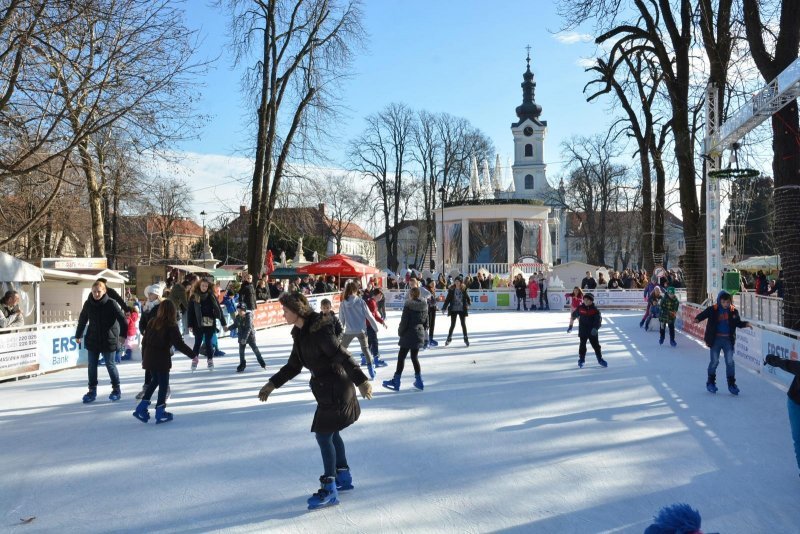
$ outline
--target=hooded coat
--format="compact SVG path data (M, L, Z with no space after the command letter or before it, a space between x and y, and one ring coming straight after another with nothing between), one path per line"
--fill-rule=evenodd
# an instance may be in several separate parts
M659 305L660 309L660 314L659 321L663 323L674 323L676 319L680 304L679 300L673 293L672 297L668 291L664 293L664 294Z
M411 299L406 301L403 309L400 323L398 329L399 340L398 345L403 348L412 349L419 349L424 346L428 324L428 306L426 301L421 299Z
M338 339L334 333L332 320L313 311L305 320L302 328L294 327L291 332L294 342L288 362L269 380L278 388L299 374L305 366L311 373L310 385L318 406L311 427L312 432L328 433L340 431L357 421L360 415L360 408L354 386L363 384L368 379L348 351L341 347Z
M121 348L119 337L126 338L128 325L124 314L117 303L106 294L97 301L91 294L86 301L81 311L76 331L75 337L83 340L82 344L88 350L94 352L114 352Z
M582 303L581 303L573 313L572 311L572 317L578 319L578 329L579 337L583 337L587 338L591 336L591 329L599 329L602 323L601 312L593 303L588 306Z
M704 341L708 347L712 346L716 340L717 336L719 312L721 306L720 302L724 296L732 300L731 295L723 290L718 293L716 304L708 307L695 317L695 322L700 322L705 319L707 319ZM736 335L736 328L741 328L746 327L748 323L741 320L738 310L731 304L728 311L729 335L732 347L735 345Z
M171 347L174 347L191 359L196 355L189 346L184 342L177 325L165 329L153 328L148 329L144 336L142 352L142 368L154 372L168 372L172 366L172 356Z
M228 325L219 303L211 288L205 293L198 292L192 295L189 301L188 326L194 329L198 329L202 328L202 320L203 314L202 309L204 300L208 298L209 302L205 303L210 307L213 317L221 322L223 326Z

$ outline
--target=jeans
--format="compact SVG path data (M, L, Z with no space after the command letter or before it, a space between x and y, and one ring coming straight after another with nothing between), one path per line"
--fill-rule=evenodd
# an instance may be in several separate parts
M421 375L421 370L418 358L419 349L412 349L401 347L398 354L395 376L401 376L403 372L406 358L410 351L412 364L416 375Z
M374 357L379 357L379 348L377 332L370 326L372 325L367 325L366 329L366 333L368 341L368 346L371 353Z
M719 363L720 350L724 353L724 357L726 366L726 374L727 378L734 378L735 374L734 353L730 338L727 336L718 336L714 343L710 349L710 363L708 367L708 375L716 375L716 370Z
M258 348L255 339L255 335L251 332L247 339L244 343L239 339L239 350L240 364L245 366L245 346L249 345L255 355L258 362L263 368L266 365Z
M362 350L369 364L373 364L372 354L367 344L367 335L363 332L356 334L343 334L341 342L341 346L345 349L347 349L354 338L358 339Z
M348 468L344 444L338 431L331 433L315 433L316 439L320 448L323 462L325 477L335 477L338 468Z
M97 368L99 359L101 355L104 359L106 368L107 370L113 387L119 387L120 382L119 377L119 373L114 360L115 352L111 351L98 352L87 350L88 354L88 372L89 388L96 388L98 384Z
M156 371L151 373L152 377L151 381L147 386L142 400L150 401L153 393L158 387L158 395L156 405L158 406L165 405L169 386L169 371L163 372L158 372Z
M466 315L464 311L459 311L455 312L450 312L451 323L447 339L449 342L452 338L452 334L454 330L456 322L456 317L460 318L461 325L463 337L466 343L468 339L467 328L466 329L465 319Z
M787 397L787 403L790 425L794 446L796 460L799 470L800 468L800 405L790 398Z
M580 361L584 361L587 350L586 344L587 340L588 340L594 350L596 357L598 361L602 359L601 350L601 346L599 342L598 336L593 336L579 336L580 343L579 344L579 357Z

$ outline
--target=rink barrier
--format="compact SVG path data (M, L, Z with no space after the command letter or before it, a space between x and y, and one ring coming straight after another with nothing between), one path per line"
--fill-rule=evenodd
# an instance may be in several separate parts
M596 305L602 309L645 309L647 305L642 289L611 289L599 289L591 291L594 296ZM516 310L517 306L516 294L514 288L497 288L490 290L468 290L471 302L470 310ZM571 293L564 288L548 289L547 298L550 310L570 310L570 305L569 297ZM386 307L393 309L402 309L407 296L408 289L400 290L385 290ZM436 290L437 301L443 304L448 290ZM686 301L686 290L679 289L675 291L680 301ZM539 298L527 299L528 307L532 303L539 307Z
M254 313L254 328L258 330L287 324L283 315L282 307L278 299L273 299L267 301L259 302ZM320 302L326 298L331 301L333 311L338 312L341 301L341 293L336 292L334 293L324 293L309 295L306 296L310 306L316 311L319 312L321 308Z
M762 377L778 383L788 388L794 377L791 373L762 364L767 354L775 354L785 359L800 360L800 332L776 325L756 320L743 315L742 319L753 325L752 329L747 328L737 329L734 351L734 360L737 365L741 365L753 370ZM704 336L706 320L699 323L694 322L695 318L705 307L692 303L682 303L675 326L691 337L701 342L705 347ZM724 367L724 360L719 364Z
M85 365L88 358L87 352L77 342L75 336L78 321L64 321L56 323L44 323L22 327L17 329L4 329L0 337L0 380L6 380Z

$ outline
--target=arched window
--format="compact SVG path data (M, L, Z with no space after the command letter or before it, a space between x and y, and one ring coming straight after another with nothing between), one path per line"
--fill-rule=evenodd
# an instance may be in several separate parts
M534 187L534 180L532 175L529 174L525 176L525 189L533 189Z
M533 155L533 148L532 144L526 144L525 146L524 153L525 157L532 157Z

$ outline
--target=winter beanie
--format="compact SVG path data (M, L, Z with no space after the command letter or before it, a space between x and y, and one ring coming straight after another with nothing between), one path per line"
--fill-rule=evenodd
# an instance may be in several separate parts
M160 284L152 284L154 285L147 286L145 290L145 294L146 296L150 294L156 295L157 297L161 298L163 293L163 286Z
M280 304L287 308L300 317L308 317L313 311L309 305L308 301L302 293L296 292L285 292L279 296L279 300Z
M583 298L591 301L594 302L594 297L592 293L591 293L588 292L583 294Z
M672 286L670 286L666 288L666 292L673 295L675 294L675 288Z
M699 512L693 509L687 504L682 503L678 503L662 508L654 518L654 523L644 530L644 534L702 534L701 527L701 518Z

